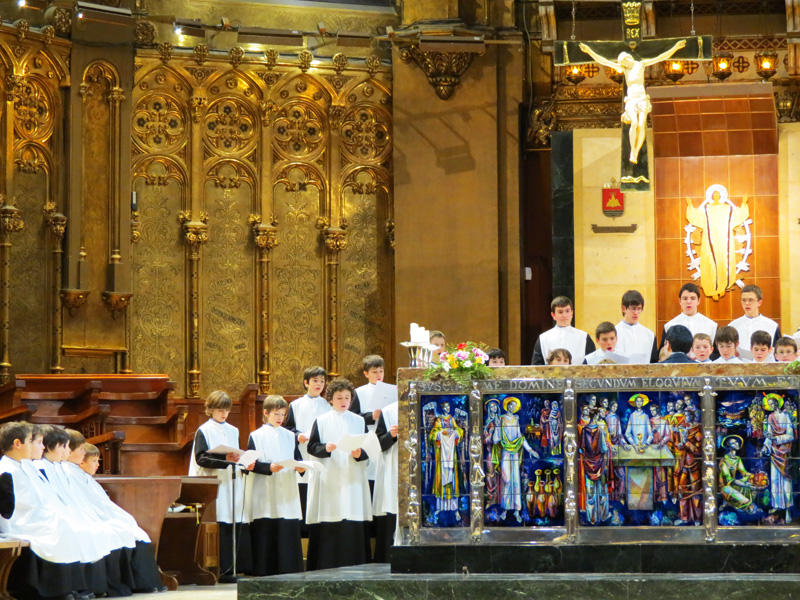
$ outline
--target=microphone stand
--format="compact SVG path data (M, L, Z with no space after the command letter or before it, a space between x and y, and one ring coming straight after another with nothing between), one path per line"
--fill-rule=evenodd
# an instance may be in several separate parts
M218 580L221 583L235 583L238 581L237 570L237 558L238 550L237 545L236 522L236 516L235 512L236 508L235 501L236 496L235 487L236 476L238 463L236 462L227 461L230 466L232 471L231 480L231 506L232 528L232 573L228 575L221 575Z

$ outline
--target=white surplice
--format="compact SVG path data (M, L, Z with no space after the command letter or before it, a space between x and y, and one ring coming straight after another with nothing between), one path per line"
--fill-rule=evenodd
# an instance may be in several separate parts
M250 474L250 480L246 494L246 502L251 520L266 518L301 519L302 517L298 485L293 469L285 468L270 475ZM257 451L261 453L260 462L274 463L295 458L296 439L293 433L285 428L265 424L249 435Z
M381 516L388 513L397 514L398 510L398 444L394 443L389 449L382 453L382 459L375 482L373 504L373 516ZM382 411L381 417L383 418L387 431L393 426L398 426L398 403L395 402L386 406Z
M220 481L217 494L216 507L216 518L217 522L232 524L235 516L236 522L243 522L244 493L243 476L240 472L233 481L231 467L223 469L210 469L202 467L196 462L195 453L195 446L193 443L189 472L189 476L216 476ZM239 434L237 428L225 422L220 423L210 418L198 429L204 436L209 450L223 444L233 448L239 448ZM232 493L235 493L235 510L232 511L233 502Z

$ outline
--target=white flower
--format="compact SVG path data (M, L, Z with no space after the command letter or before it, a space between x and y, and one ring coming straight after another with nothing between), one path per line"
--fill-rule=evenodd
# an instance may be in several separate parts
M441 362L442 369L446 372L448 372L451 368L450 364L447 362L443 362L442 364Z
M473 365L472 361L468 360L464 360L466 361L463 361L462 366L465 368L469 368Z

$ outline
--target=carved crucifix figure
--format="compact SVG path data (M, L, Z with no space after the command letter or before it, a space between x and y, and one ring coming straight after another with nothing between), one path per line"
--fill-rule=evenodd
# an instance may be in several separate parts
M626 88L622 118L623 132L621 175L621 187L623 191L642 191L651 189L647 159L646 136L647 117L651 109L650 101L644 86L645 67L670 59L702 61L711 59L711 36L642 40L642 1L621 1L623 24L623 41L557 41L554 46L554 63L558 66L564 66L597 62L624 73Z

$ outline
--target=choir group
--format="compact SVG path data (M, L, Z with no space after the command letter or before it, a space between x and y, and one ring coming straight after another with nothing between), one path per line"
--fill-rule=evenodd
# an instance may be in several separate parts
M639 322L644 308L644 297L636 290L625 291L621 303L622 319L616 325L606 320L597 326L594 339L587 333L572 326L573 306L569 298L560 295L551 302L551 315L557 325L542 334L536 342L531 365L590 364L632 364L698 362L711 362L724 363L793 361L797 359L797 337L782 336L777 322L759 313L763 298L762 290L756 285L745 286L740 294L744 315L722 327L698 311L702 292L694 283L687 283L681 287L679 294L681 313L665 324L659 345L654 332Z

